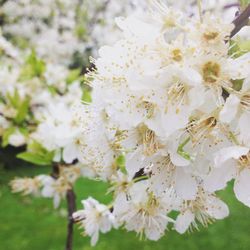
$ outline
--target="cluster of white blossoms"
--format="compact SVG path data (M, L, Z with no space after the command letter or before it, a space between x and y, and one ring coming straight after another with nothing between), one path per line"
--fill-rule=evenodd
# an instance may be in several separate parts
M141 7L135 4L137 0L126 0L121 4L116 1L90 0L83 1L75 0L7 0L1 8L1 14L4 20L3 33L7 36L21 48L28 48L31 46L35 48L38 56L51 61L54 63L59 61L68 64L72 63L72 59L87 61L92 49L95 53L96 47L112 42L116 38L117 29L113 22L114 18L123 14L132 12L132 8L140 9ZM112 32L112 36L108 35ZM142 3L142 0L137 1Z
M81 83L80 70L71 70L61 65L50 64L37 57L34 51L29 54L24 61L20 56L20 61L16 62L19 57L15 58L8 58L8 51L1 45L2 53L0 68L1 81L0 88L0 137L2 137L2 146L12 145L18 147L27 144L30 138L30 134L34 132L39 125L43 120L44 112L50 112L53 106L54 110L62 102L65 112L70 112L70 108L76 100L80 101L83 94ZM9 51L15 54L15 50ZM9 46L11 44L4 40Z
M234 180L234 192L239 201L250 207L250 58L249 47L239 50L239 44L229 38L235 25L209 13L202 14L200 18L195 16L188 16L178 9L169 8L156 0L148 12L138 13L125 18L115 19L123 34L123 38L111 46L103 46L99 52L99 58L94 61L95 69L87 75L92 90L92 102L88 105L81 105L76 112L82 132L79 145L81 154L78 160L92 171L93 177L107 181L112 185L109 191L113 194L113 202L107 206L100 204L92 198L83 201L84 208L73 215L75 219L92 239L92 245L96 243L99 231L106 232L113 227L121 226L151 240L157 240L164 235L167 228L172 228L181 234L189 230L197 229L200 225L206 226L212 222L227 217L229 213L228 206L217 196L217 191L224 189L229 181Z
M64 170L52 170L52 176L44 175L33 178L16 179L10 183L14 192L22 192L26 194L37 194L54 199L55 208L59 205L59 201L65 197L66 192L72 188L76 179L82 176L94 176L94 174L80 162L81 154L81 128L78 123L78 118L73 114L74 106L82 102L90 101L89 88L85 83L84 73L89 65L89 53L94 55L96 47L100 44L108 43L110 36L103 37L103 33L113 33L112 38L116 37L114 22L110 22L115 16L130 12L136 5L129 0L121 5L114 2L93 1L43 0L8 0L1 6L2 30L0 37L0 77L0 138L1 144L0 149L9 145L20 148L21 153L16 156L35 165L57 165L57 168L67 170L68 174L64 175ZM75 176L75 169L77 169L77 177L72 179L71 175Z
M48 135L46 129L50 127L50 140L55 145L43 145L48 150L59 150L61 141L74 139L78 129L73 130L74 119L71 114L73 104L89 98L87 89L83 89L85 79L82 75L89 65L89 53L95 53L95 46L108 42L101 32L94 31L93 26L109 33L114 30L113 39L116 35L114 25L109 22L116 16L131 11L133 4L128 0L127 5L122 5L118 8L114 2L104 4L103 1L88 2L61 0L50 0L44 1L24 0L20 1L8 0L1 6L2 30L0 37L0 73L1 77L0 84L0 136L3 146L11 145L18 147L28 143L34 131L40 142L47 140ZM67 144L63 141L63 148ZM109 8L108 12L104 8ZM108 23L103 23L104 19Z
M63 165L58 167L57 171L58 171L55 175L51 176L47 175L40 175L33 178L17 178L11 181L12 189L14 193L21 193L24 195L32 195L37 197L52 198L53 202L55 208L58 208L61 200L66 198L67 191L71 189L75 182L81 175L81 168L76 165L69 165L66 167Z
M62 0L57 1L53 0L40 0L36 1L32 0L23 0L19 1L13 0L8 0L3 5L1 9L4 20L3 32L7 36L21 48L28 48L31 46L35 47L38 55L51 61L56 62L60 60L66 64L70 62L73 53L81 49L85 49L80 36L85 34L78 34L78 26L76 10L80 5L79 1L73 0L74 1Z

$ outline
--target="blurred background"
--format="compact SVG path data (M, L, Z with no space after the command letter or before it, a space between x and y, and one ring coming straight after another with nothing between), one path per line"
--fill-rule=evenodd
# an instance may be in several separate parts
M66 233L67 223L66 217L67 213L65 204L63 203L58 210L54 210L50 199L38 198L33 198L17 194L13 195L7 183L16 176L33 176L42 173L49 173L50 168L44 167L33 167L26 164L19 164L14 167L9 167L6 169L1 166L0 179L0 235L1 249L8 250L55 250L64 249ZM103 250L115 250L140 249L147 250L151 249L162 250L180 250L184 249L191 250L222 250L226 249L231 250L248 250L250 246L250 210L235 199L233 193L231 184L228 188L221 193L221 197L228 205L230 209L230 216L222 221L218 221L206 228L201 228L201 230L182 235L170 230L159 242L144 241L140 241L134 232L129 233L124 230L114 230L104 235L101 235L98 243L93 249L90 245L89 238L81 236L82 231L78 230L77 225L75 225L74 241L74 250L86 250L90 249ZM76 183L77 207L81 207L80 200L88 197L89 195L105 203L109 201L109 197L105 195L106 184L85 179L81 179Z

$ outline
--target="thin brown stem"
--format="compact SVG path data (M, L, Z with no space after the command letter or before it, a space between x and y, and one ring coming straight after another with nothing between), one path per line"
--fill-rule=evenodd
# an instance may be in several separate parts
M68 214L68 222L67 235L66 246L65 250L72 250L73 248L73 233L74 221L72 216L76 209L76 197L74 192L73 189L67 191L66 200L67 198Z
M231 33L230 38L231 38L239 32L244 26L248 25L250 14L250 3L246 8L233 22L233 23L235 26L235 27Z

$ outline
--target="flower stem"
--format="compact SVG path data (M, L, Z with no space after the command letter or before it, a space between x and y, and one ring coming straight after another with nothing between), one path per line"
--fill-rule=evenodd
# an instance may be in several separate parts
M67 235L66 246L65 250L72 250L73 248L73 231L74 221L72 215L75 212L76 208L76 196L73 190L73 189L67 191L66 200L67 198L68 214L68 222Z
M235 27L231 33L230 38L231 38L239 32L244 26L248 25L250 14L250 3L246 8L233 22L233 23L235 26Z

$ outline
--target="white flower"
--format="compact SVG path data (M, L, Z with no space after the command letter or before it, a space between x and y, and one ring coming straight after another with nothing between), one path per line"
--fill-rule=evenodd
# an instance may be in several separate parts
M59 207L60 202L62 198L65 198L67 191L71 189L71 187L68 181L68 180L63 177L58 177L60 178L56 179L50 176L42 175L44 176L40 176L40 180L42 184L42 188L41 193L42 196L48 198L53 198L54 207L57 208Z
M16 130L15 133L11 134L8 140L9 140L9 144L13 146L18 147L24 145L26 143L26 139L25 137L20 131Z
M236 121L237 126L240 133L239 138L240 140L246 144L250 143L249 138L249 126L247 126L250 115L249 113L250 109L250 76L248 76L244 81L240 90L241 91L233 91L231 95L228 97L224 106L220 113L220 120L223 122L230 124Z
M81 151L82 156L78 159L82 164L87 165L94 169L97 174L104 180L110 177L116 169L115 170L116 165L115 163L116 159L120 154L120 147L119 140L116 140L116 127L109 123L109 118L102 110L100 111L96 110L96 107L91 107L84 105L86 106L80 106L79 113L79 118L78 118L81 123L82 128Z
M82 201L84 208L83 210L80 210L74 213L73 216L74 220L79 222L81 227L85 229L84 230L85 234L91 237L91 244L92 246L96 245L97 242L99 237L99 231L103 233L106 233L112 229L115 225L115 219L113 215L110 211L108 207L100 203L94 199L90 197L87 199Z
M118 196L118 199L115 200L114 210L114 214L115 214L119 223L125 223L125 228L129 231L134 231L141 235L142 237L144 233L146 237L151 240L157 240L162 237L166 229L169 222L173 222L173 220L166 215L170 210L171 202L171 198L170 193L164 196L160 197L155 196L152 192L147 193L146 188L148 187L143 183L135 183L131 188L127 199L125 195L123 196Z
M233 178L235 178L234 189L235 194L238 200L250 207L250 194L249 190L250 182L250 164L249 147L235 146L234 147L230 147L222 149L215 155L215 168L211 170L211 173L205 181L206 189L213 191L224 188L227 182Z
M175 224L175 230L182 234L188 230L188 229L192 230L193 229L198 229L199 224L197 222L204 226L206 226L216 219L223 219L228 216L229 212L227 205L214 195L205 192L200 190L196 200L183 202L181 210L180 208L181 212L177 217Z
M42 184L39 177L34 177L36 178L16 178L10 182L10 183L12 190L14 193L21 192L24 194L22 195L30 195L28 194L39 195L40 193L40 189Z

